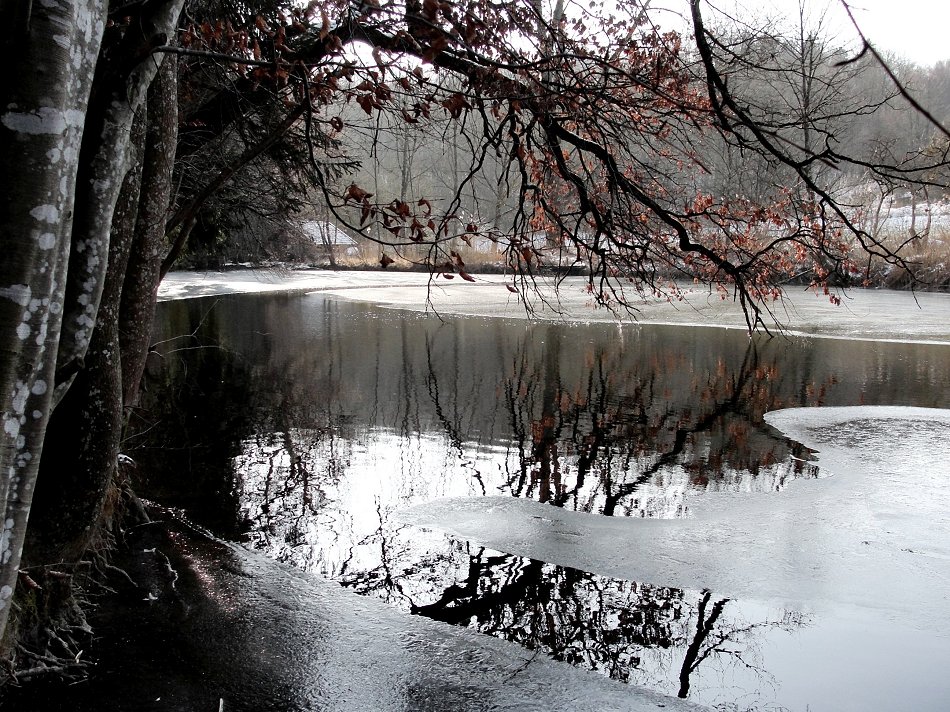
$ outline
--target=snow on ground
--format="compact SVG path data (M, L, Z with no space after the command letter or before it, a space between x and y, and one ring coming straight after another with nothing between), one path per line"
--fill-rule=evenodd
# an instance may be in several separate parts
M169 274L162 283L159 297L163 300L241 293L270 292L312 292L389 307L454 315L530 318L523 302L506 288L512 278L501 275L478 275L475 283L434 277L421 273L366 271L336 271L243 270L226 272L179 272ZM950 343L950 295L938 293L914 293L888 290L851 290L843 294L840 307L800 287L789 290L781 302L775 303L770 327L777 322L792 334L826 337L936 343ZM637 313L621 317L604 308L595 308L586 290L586 279L579 277L564 278L556 292L552 281L540 282L540 295L530 295L531 318L590 322L619 320L644 324L672 324L745 329L745 321L738 304L710 293L706 287L688 287L684 303L652 298L638 302Z

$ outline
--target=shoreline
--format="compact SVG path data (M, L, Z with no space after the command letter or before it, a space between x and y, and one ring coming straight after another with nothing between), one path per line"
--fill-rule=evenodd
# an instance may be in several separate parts
M539 278L534 291L529 291L526 299L509 291L510 277L493 274L475 276L475 283L445 279L428 273L330 270L293 270L267 268L213 272L171 272L161 284L158 301L239 294L289 293L312 294L372 304L379 307L433 313L437 315L519 319L542 322L559 321L566 323L612 323L629 326L678 326L747 330L743 312L735 301L721 299L704 286L682 285L685 298L682 302L628 295L631 301L638 299L634 313L619 313L593 305L583 277ZM808 290L786 291L781 300L769 305L772 317L766 316L766 327L777 336L950 345L950 294L877 289L856 289L839 292L842 303L838 306Z

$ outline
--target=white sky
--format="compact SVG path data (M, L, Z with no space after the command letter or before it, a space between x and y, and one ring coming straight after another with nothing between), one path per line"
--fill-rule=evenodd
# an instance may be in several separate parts
M922 65L929 65L941 60L950 60L950 0L848 0L856 19L867 37L880 51L891 52ZM713 5L728 11L738 8L737 16L743 20L765 15L797 15L799 0L707 0L706 5ZM844 40L856 36L841 6L841 0L806 0L817 16L824 7L829 7L829 17L838 37ZM664 5L685 14L686 0L661 0L653 5ZM661 26L674 25L661 19Z

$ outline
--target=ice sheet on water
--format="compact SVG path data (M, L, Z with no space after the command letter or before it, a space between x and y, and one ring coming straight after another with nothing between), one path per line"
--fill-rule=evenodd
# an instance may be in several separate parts
M684 588L712 589L716 597L738 598L738 611L755 610L760 601L805 613L808 623L792 637L763 633L758 645L762 667L774 682L776 703L793 710L944 709L950 690L945 671L950 630L950 550L950 462L943 456L950 434L950 410L858 407L793 409L767 415L768 422L813 450L825 478L795 481L780 494L738 494L703 498L692 519L664 520L610 518L568 511L531 501L510 498L446 499L419 505L401 514L404 520L513 553L620 578Z
M693 520L662 520L610 518L567 511L532 501L510 498L446 499L419 505L399 515L406 522L435 529L503 551L619 578L693 589L710 588L725 596L789 602L793 605L871 607L893 620L917 627L935 625L950 635L950 614L943 603L950 598L950 465L940 454L950 434L950 410L860 407L856 408L797 409L770 414L769 422L818 452L818 465L833 476L795 483L780 494L713 496L696 505Z
M228 565L211 566L214 586L235 596L254 616L239 625L252 625L254 630L241 638L253 642L246 652L271 666L275 675L285 679L301 709L393 712L510 710L546 712L550 710L595 711L699 710L693 704L616 682L531 653L514 644L419 617L407 616L376 600L355 595L334 585L272 562L260 555L232 547L221 555Z
M434 309L441 315L529 318L523 303L505 288L505 275L479 275L475 285L459 280L430 280L426 273L316 270L250 269L224 272L172 272L163 281L159 295L160 301L212 295L290 291L316 291L330 296L408 310L427 311ZM950 295L939 293L913 293L908 291L857 289L843 292L841 306L832 305L826 297L806 291L788 291L772 308L783 328L791 334L836 338L950 344L947 316ZM723 300L708 289L683 284L685 302L656 299L636 301L636 316L623 319L629 323L746 329L745 317L735 300ZM592 308L584 277L557 279L558 289L540 279L539 284L545 299L559 307L547 310L540 300L532 299L538 309L530 315L532 319L586 322L616 322L618 315L609 310Z

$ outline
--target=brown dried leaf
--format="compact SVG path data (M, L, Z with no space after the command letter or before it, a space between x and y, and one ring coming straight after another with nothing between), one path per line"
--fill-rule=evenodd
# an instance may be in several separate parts
M375 105L375 98L370 94L363 94L358 96L356 100L361 107L368 115L372 115L372 110Z
M352 199L358 202L365 201L370 197L372 197L373 194L366 191L354 183L352 183L348 188L344 196L345 203Z

